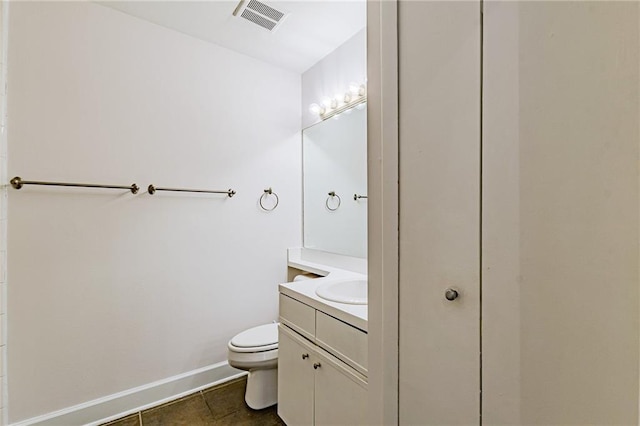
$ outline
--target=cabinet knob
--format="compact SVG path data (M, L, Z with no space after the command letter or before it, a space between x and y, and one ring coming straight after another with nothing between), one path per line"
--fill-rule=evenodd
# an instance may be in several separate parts
M459 294L458 291L455 290L450 288L451 289L447 289L445 293L445 298L450 301L452 301L458 298Z
M302 358L303 360L309 358L309 354L302 354Z
M317 369L321 367L321 365L318 361L318 363L314 363L313 365L314 369Z

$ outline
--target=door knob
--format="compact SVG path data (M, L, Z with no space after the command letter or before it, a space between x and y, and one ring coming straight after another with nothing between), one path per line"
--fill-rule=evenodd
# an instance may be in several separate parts
M318 361L318 363L314 363L313 365L314 369L317 369L321 367L321 365Z
M451 289L447 289L445 293L445 298L450 301L452 301L456 299L459 295L458 291L455 290L450 288Z
M309 358L309 354L302 354L302 358L303 360Z

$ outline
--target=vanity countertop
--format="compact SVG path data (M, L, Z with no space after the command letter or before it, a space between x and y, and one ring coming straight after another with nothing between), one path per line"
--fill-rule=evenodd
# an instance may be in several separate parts
M368 305L357 305L341 303L326 300L316 295L315 291L321 285L330 282L336 282L352 280L367 280L367 275L303 259L290 251L288 265L301 270L310 272L323 276L318 278L280 284L279 292L295 299L366 332L368 319Z

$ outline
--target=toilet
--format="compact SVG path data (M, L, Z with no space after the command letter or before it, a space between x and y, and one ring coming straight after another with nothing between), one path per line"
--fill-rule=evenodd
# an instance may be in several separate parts
M277 403L277 375L278 353L278 323L272 323L251 328L236 335L228 343L228 364L235 368L248 371L248 375L245 396L245 401L250 408L257 410L269 407Z

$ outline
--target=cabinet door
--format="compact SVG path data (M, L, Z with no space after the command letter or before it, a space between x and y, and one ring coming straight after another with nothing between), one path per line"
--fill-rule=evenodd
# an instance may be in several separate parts
M475 1L400 1L398 6L399 68L400 219L399 348L399 418L401 424L440 425L471 425L479 423L480 405L480 207L480 3ZM460 296L449 302L445 296L448 287L456 290Z
M319 426L330 425L364 425L368 423L367 396L366 383L364 379L353 370L331 356L324 356L317 353L314 363L317 367L315 371L315 424Z
M300 339L295 336L281 324L279 328L278 371L278 414L289 426L304 425L312 425L314 416L314 374L313 361L314 357L313 350Z

